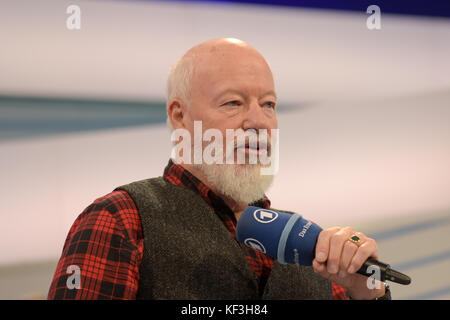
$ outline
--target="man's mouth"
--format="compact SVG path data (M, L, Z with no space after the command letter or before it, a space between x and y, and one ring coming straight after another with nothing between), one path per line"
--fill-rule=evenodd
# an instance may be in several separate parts
M268 151L267 146L268 145L264 143L256 144L251 144L247 143L244 145L236 147L236 150L245 149L245 154L255 154L259 155L263 153L264 151Z

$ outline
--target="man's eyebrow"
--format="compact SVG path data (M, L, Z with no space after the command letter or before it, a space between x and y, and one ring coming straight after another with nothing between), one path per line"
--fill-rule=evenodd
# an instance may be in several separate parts
M229 89L222 91L217 97L218 100L226 94L236 94L242 96L243 96L243 93L241 91L234 89ZM270 95L274 96L276 100L277 98L277 96L274 90L270 90L268 91L261 96L264 97Z
M271 90L267 92L263 95L263 97L269 95L271 95L275 97L275 99L277 99L277 95L276 95L275 91Z
M224 95L232 93L231 94L243 95L241 91L233 89L227 89L223 91L217 96L218 98L219 99L224 96Z

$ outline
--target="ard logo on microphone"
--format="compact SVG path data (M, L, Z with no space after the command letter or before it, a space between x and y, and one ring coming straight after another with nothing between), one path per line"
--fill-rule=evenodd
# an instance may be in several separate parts
M248 238L244 240L244 244L250 247L263 253L266 253L266 250L262 243L255 239L251 238Z
M274 221L278 217L278 213L274 211L263 209L258 209L260 210L256 210L253 215L254 215L255 220L256 220L261 223L269 223Z

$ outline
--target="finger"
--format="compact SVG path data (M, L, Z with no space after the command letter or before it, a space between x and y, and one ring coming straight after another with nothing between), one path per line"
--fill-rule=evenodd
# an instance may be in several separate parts
M327 271L332 274L338 273L341 262L344 245L347 241L350 236L356 232L350 227L347 227L340 230L331 236L330 243L330 248L328 256L327 265Z
M342 253L341 260L340 269L343 269L348 270L348 268L354 255L358 249L358 245L348 240L353 235L357 235L360 239L361 243L364 243L367 238L364 234L359 232L356 232L352 234L347 239L344 244L344 248Z
M364 262L370 257L377 259L378 259L378 251L376 241L370 238L366 238L364 242L358 249L354 255L350 263L349 267L347 271L349 273L353 273L360 269Z
M326 264L318 262L316 259L314 259L312 264L314 272L327 279L328 279L332 276L327 272L326 265Z
M335 227L333 228L325 229L319 234L316 246L316 254L315 256L318 262L322 263L326 262L328 258L329 250L330 239L332 235L340 229L339 227Z
M339 269L347 271L351 262L353 258L353 257L358 249L357 245L349 241L345 241L344 246L342 253L341 258Z
M313 265L313 270L317 273L324 273L322 272L326 271L326 265L323 263L318 262L315 258L313 261L312 267Z

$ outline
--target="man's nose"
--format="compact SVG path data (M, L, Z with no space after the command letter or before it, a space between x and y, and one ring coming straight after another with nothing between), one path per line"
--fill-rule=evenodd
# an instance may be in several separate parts
M258 130L259 129L270 129L271 127L270 123L272 119L268 114L267 110L264 110L265 107L260 105L257 101L255 101L251 103L250 102L249 106L244 115L243 124L243 130L254 129Z

